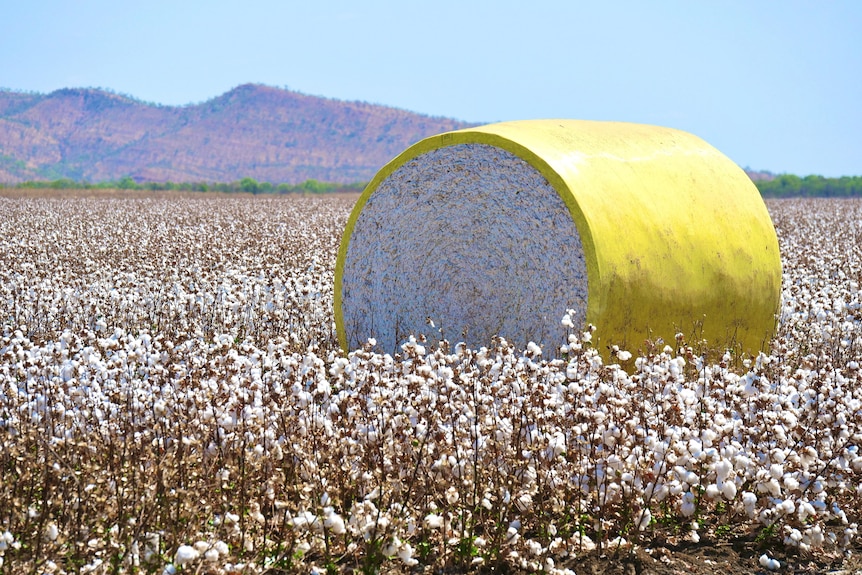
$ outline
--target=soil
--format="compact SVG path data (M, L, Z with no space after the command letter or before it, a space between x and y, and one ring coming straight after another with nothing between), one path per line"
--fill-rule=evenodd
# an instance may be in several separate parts
M772 546L767 550L754 540L738 539L739 540L704 543L685 543L677 545L660 544L634 550L627 549L605 555L595 553L560 564L556 567L567 567L579 575L683 575L766 574L770 573L818 575L862 575L862 546L858 546L849 553L828 553L821 550L814 553L802 553L797 549ZM764 553L780 562L780 567L773 572L760 565L759 559ZM526 575L525 571L516 575Z
M736 539L693 543L670 544L666 542L656 542L644 547L622 549L614 553L600 554L596 552L559 562L555 566L560 569L567 568L579 575L720 575L733 574L772 575L862 575L862 542L858 543L847 553L819 551L804 554L797 549L771 544L766 549L761 542L741 537ZM409 571L391 564L382 571L387 575L409 573L415 575L461 575L467 573L479 575L501 574L510 575L537 575L542 572L531 571L504 566L493 568L488 566L472 569L417 567ZM759 559L764 553L780 562L779 568L771 571L760 565Z

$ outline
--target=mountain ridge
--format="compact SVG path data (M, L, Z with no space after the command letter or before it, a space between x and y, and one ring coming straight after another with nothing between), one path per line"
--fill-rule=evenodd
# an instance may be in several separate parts
M86 88L63 88L44 95L9 91L0 92L0 183L15 183L27 180L67 178L80 181L113 181L129 176L139 182L171 182L234 181L244 177L275 183L298 183L310 179L340 183L368 181L385 163L416 141L437 133L477 125L449 118L429 116L391 107L355 101L336 100L258 84L243 84L205 102L180 106L165 106L141 101L102 89Z

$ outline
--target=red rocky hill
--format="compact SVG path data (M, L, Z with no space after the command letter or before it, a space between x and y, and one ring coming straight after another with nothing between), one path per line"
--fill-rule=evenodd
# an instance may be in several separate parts
M297 184L308 179L344 183L369 180L384 164L413 143L426 136L471 125L451 119L426 116L385 106L321 98L272 87L246 84L201 104L178 107L151 104L98 89L62 89L46 95L0 91L0 183L12 183L27 180L68 178L81 181L99 182L131 177L140 182L226 182L248 177L264 182Z

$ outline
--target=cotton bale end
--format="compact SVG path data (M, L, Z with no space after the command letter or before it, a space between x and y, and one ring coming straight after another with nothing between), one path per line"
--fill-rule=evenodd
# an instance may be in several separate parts
M414 144L380 170L362 193L349 219L338 254L335 277L335 318L341 347L352 350L374 337L380 351L393 352L412 334L482 346L498 335L522 348L533 340L552 355L566 341L567 329L559 321L570 308L576 328L597 325L594 343L607 359L610 344L635 351L648 339L671 343L676 333L708 341L709 346L754 353L765 348L774 330L780 297L781 267L776 233L757 188L737 165L703 140L680 130L640 124L570 120L531 120L491 124L433 136Z

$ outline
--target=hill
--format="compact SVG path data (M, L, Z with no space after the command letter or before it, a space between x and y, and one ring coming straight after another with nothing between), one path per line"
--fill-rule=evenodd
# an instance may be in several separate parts
M309 179L343 183L369 180L387 161L424 136L473 125L451 119L431 117L385 106L329 99L261 85L246 84L201 104L178 107L155 105L99 89L62 89L46 94L0 91L0 183L67 178L92 182L116 180L129 176L139 182L225 182L247 177L274 183L298 183Z

